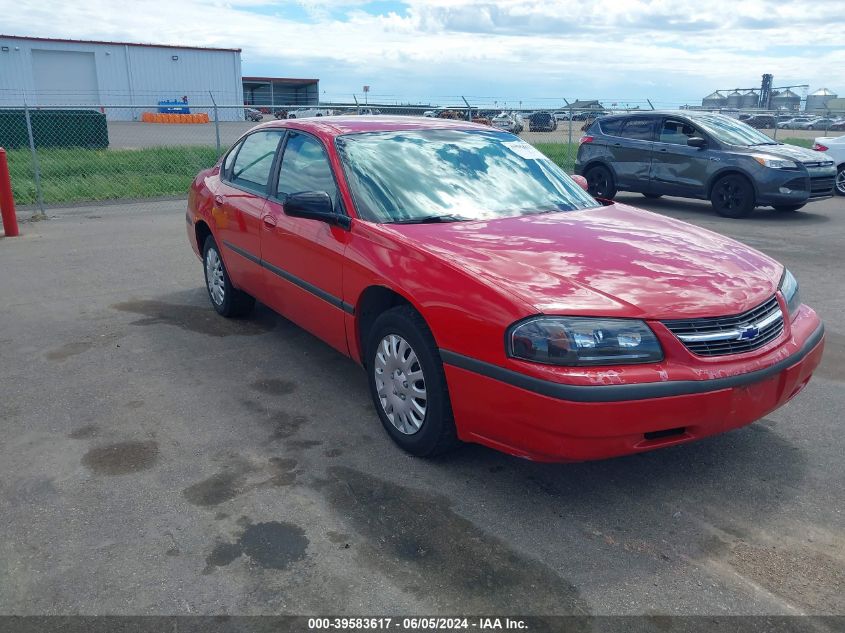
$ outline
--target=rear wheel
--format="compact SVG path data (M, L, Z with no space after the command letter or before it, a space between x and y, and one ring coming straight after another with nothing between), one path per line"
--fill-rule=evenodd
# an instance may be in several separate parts
M776 211L781 212L795 212L799 210L805 206L804 204L796 204L794 205L774 205L773 207Z
M609 169L601 165L597 165L589 169L585 174L588 185L588 191L593 197L611 199L616 195L617 191L612 174Z
M206 286L210 300L215 310L224 317L238 317L247 315L253 309L255 301L253 297L235 288L232 284L224 264L217 245L213 237L209 235L205 242L203 250L203 258Z
M733 218L740 218L745 217L753 211L755 204L754 190L750 182L744 177L737 174L731 174L721 178L715 183L711 192L711 203L718 214L724 217Z
M845 196L845 164L843 164L838 166L835 184L835 192L841 196Z
M435 341L424 319L411 306L399 306L382 313L373 323L368 340L366 366L372 399L385 430L402 449L416 456L429 457L448 451L459 445L457 438L443 367Z

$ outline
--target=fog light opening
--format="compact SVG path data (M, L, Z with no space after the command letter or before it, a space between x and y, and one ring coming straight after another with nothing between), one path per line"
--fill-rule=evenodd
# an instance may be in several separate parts
M643 433L646 440L652 440L663 439L683 435L686 431L686 427L679 427L677 428L667 429Z

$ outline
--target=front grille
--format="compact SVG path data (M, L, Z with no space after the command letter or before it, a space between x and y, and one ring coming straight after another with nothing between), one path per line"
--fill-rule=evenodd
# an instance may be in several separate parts
M689 319L668 320L662 322L692 353L702 356L715 356L741 353L755 350L778 338L784 330L784 323L782 313L775 295L761 305L744 313L732 316Z
M832 195L835 181L835 176L824 176L820 177L810 177L810 196L825 195Z

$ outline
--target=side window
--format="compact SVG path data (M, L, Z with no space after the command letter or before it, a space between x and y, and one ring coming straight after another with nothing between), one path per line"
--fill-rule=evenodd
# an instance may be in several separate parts
M618 136L625 121L625 119L615 119L613 120L605 121L599 120L599 123L602 133L609 135Z
M282 136L282 131L255 132L245 138L235 158L230 177L232 182L257 191L264 192L270 177L271 168L279 141Z
M290 194L308 191L323 191L332 196L336 209L339 203L338 194L327 154L323 146L317 139L302 133L292 132L286 142L281 164L276 195L282 200Z
M627 120L621 131L620 136L631 139L644 140L653 140L653 131L654 123L653 119L639 118Z
M676 120L666 119L663 123L660 133L659 141L663 143L668 143L686 145L689 138L693 137L697 135L695 128L688 123Z

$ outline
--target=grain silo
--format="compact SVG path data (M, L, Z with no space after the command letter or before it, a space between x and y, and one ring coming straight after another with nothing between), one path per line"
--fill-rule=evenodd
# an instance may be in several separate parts
M772 109L778 110L797 111L800 106L801 97L797 94L788 89L772 93L771 105Z
M822 111L826 111L828 102L833 99L837 99L837 95L825 88L821 88L808 96L807 99L805 109L807 112Z
M740 108L742 103L742 95L739 91L735 90L727 96L726 105L727 108L736 109Z
M702 99L702 107L709 109L719 109L727 107L727 98L719 92L714 92Z
M759 102L759 94L755 91L752 90L742 95L740 108L745 109L754 109L758 108Z

